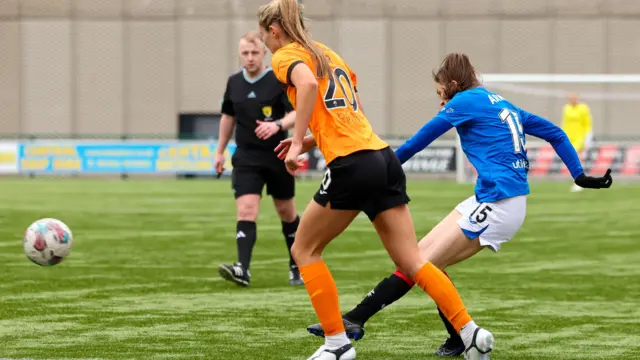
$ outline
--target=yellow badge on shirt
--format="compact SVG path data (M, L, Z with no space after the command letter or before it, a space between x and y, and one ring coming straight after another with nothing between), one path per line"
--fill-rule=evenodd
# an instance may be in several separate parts
M272 115L272 107L270 106L264 106L263 108L262 106L262 110L264 117L265 115L265 120L270 120Z

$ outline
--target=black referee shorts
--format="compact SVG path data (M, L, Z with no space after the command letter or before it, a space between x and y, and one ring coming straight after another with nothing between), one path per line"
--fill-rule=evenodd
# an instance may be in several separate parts
M267 194L271 196L275 199L284 200L292 199L295 195L295 178L287 172L284 162L276 158L274 154L265 154L265 157L258 157L248 158L234 155L232 159L233 168L232 173L232 188L236 199L241 196L249 194L256 194L261 195L266 184Z
M328 166L319 189L313 199L323 207L330 203L332 209L345 210L362 210L372 222L378 214L384 211L409 202L410 199L406 191L406 177L400 162L391 148L389 147L379 150L369 150L361 151L333 160Z

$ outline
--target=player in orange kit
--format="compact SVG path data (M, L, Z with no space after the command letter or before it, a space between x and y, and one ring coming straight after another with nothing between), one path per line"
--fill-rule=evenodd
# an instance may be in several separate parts
M452 283L432 262L438 259L423 259L418 249L415 231L408 206L409 198L406 192L406 178L400 163L389 145L377 136L362 111L356 91L357 78L341 57L326 46L312 41L308 36L297 0L274 0L259 9L259 23L264 42L273 54L272 67L277 79L287 85L287 94L297 113L293 137L282 142L276 149L290 172L295 172L299 166L298 156L317 145L326 160L328 168L319 189L303 214L291 252L298 265L308 293L325 335L325 343L308 359L327 360L355 360L356 352L346 335L339 306L337 289L333 277L321 257L324 247L345 230L362 210L369 217L389 254L397 266L431 296L461 336L473 359L488 359L493 345L493 335L473 322ZM307 129L313 134L305 137Z

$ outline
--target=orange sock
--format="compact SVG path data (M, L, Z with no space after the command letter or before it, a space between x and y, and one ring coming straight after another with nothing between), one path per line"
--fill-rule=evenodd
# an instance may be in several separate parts
M345 331L339 305L338 294L337 288L333 278L329 270L324 261L319 261L309 265L299 267L301 275L303 279L312 304L326 336L330 336L338 334Z
M462 327L472 320L465 307L456 289L450 280L441 270L434 266L431 262L427 262L416 274L414 278L415 283L420 287L435 301L437 305L459 334Z

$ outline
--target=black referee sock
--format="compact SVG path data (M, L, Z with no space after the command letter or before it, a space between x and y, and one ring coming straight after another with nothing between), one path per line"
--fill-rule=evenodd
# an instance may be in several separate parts
M245 269L249 269L251 259L252 255L252 251L256 241L257 236L256 227L256 223L252 221L237 221L237 227L236 238L238 254L238 262L240 262Z
M290 260L290 268L296 265L291 254L291 248L294 242L296 233L300 220L298 215L293 222L289 223L282 221L282 231L288 248Z
M394 274L389 277L384 279L353 309L344 315L345 318L352 322L362 325L371 317L384 308L402 297L410 291L412 287L403 279Z

